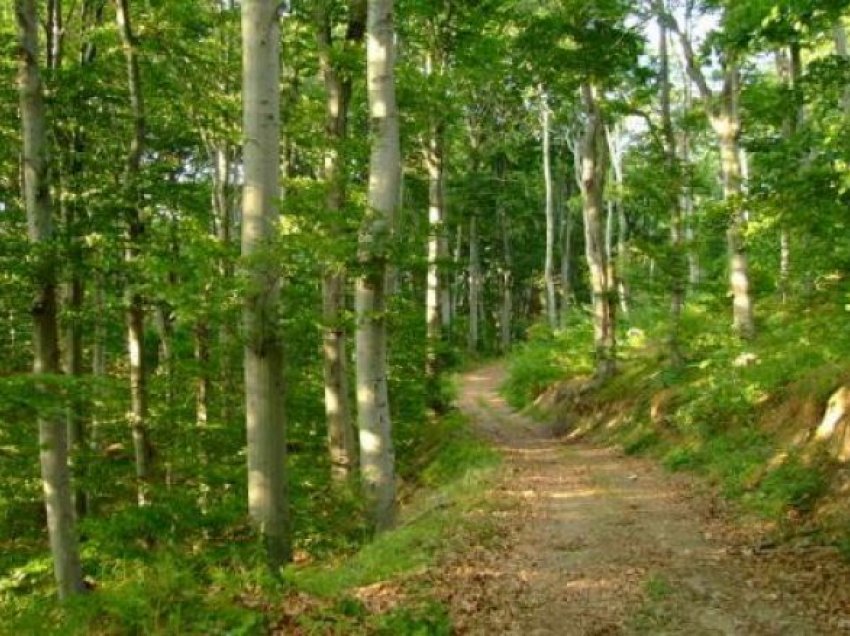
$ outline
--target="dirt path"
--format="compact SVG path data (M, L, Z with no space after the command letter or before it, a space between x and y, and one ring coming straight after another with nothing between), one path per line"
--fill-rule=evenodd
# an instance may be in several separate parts
M765 635L850 634L850 602L844 604L850 580L835 555L786 553L775 550L752 550L731 539L703 496L694 495L684 483L643 460L624 456L615 450L565 444L550 437L543 427L511 411L496 392L503 373L496 365L465 376L459 405L478 428L505 451L504 477L491 496L520 502L504 514L508 537L500 548L475 548L446 565L447 599L460 633L592 635L611 634L718 634Z

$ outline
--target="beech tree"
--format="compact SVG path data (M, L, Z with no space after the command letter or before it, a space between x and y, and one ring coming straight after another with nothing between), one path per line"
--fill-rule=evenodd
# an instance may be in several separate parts
M387 258L393 220L399 208L400 163L401 159L394 68L394 0L368 0L366 39L367 45L367 86L371 127L371 151L369 167L368 208L360 230L359 255L360 272L357 280L356 299L357 328L356 341L357 373L357 396L361 476L372 519L377 530L385 530L393 524L395 512L395 465L387 371L386 303Z
M326 410L329 448L333 473L337 478L344 479L352 475L357 463L357 445L350 402L347 363L347 334L344 320L347 276L344 263L329 264L322 281L324 333L323 353L324 357L325 405ZM326 93L326 131L328 143L323 162L323 178L327 186L326 210L330 218L331 233L334 238L344 239L348 173L345 163L353 80L350 70L341 65L336 56L341 52L334 48L333 23L330 1L318 3L317 14L317 29L319 57ZM348 4L349 14L341 54L350 54L352 48L357 45L364 35L366 15L366 0L354 0Z
M44 100L39 61L38 11L34 0L17 0L15 6L19 39L19 59L18 84L20 99L23 149L23 178L28 235L35 257L33 268L34 295L30 309L33 322L33 371L40 390L49 392L51 383L60 372L57 320L57 267L53 229L55 224L50 178L50 163ZM71 478L68 458L69 441L65 420L54 411L46 410L38 416L39 455L53 567L60 600L84 591L76 531Z
M247 288L243 314L245 346L245 405L247 431L248 499L250 515L264 541L270 568L276 569L291 559L291 546L286 475L286 453L282 374L283 354L278 324L280 277L273 263L271 251L275 243L278 225L280 118L280 44L278 3L272 0L247 0L242 8L243 72L243 150L245 179L242 215L242 246Z

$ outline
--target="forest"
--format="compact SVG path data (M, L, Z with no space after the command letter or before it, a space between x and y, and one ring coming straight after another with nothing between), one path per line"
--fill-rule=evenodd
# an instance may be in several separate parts
M850 634L850 96L849 0L3 0L0 20L0 634Z

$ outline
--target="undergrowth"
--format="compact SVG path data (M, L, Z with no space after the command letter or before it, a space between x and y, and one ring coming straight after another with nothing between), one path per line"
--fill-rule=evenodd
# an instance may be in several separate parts
M451 634L448 613L425 587L413 585L396 608L374 615L354 595L359 588L380 582L404 582L436 561L444 550L470 539L471 532L482 542L493 528L466 520L467 511L482 507L482 486L500 460L496 451L475 437L461 416L454 411L424 428L416 459L404 467L409 479L404 491L406 498L397 528L369 541L357 521L356 488L325 494L336 499L336 507L323 500L322 509L331 511L318 516L322 536L337 534L342 540L320 546L310 544L312 533L304 533L297 547L300 564L288 567L281 578L273 577L266 568L261 548L252 537L242 511L241 492L200 516L191 528L174 525L195 515L173 514L176 510L199 505L185 497L159 501L149 508L117 510L111 523L84 524L83 555L94 590L61 606L52 599L50 560L32 555L0 578L0 633L20 635L195 634L259 634L277 627L302 633ZM286 614L287 599L309 598L293 617Z

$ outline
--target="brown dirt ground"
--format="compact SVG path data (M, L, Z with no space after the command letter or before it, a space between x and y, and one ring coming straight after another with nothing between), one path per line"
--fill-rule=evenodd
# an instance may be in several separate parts
M505 536L502 540L450 556L432 576L451 612L458 634L556 634L563 635L674 634L787 635L850 634L850 569L832 549L801 544L772 545L757 527L744 525L743 520L686 478L667 474L651 461L625 456L618 450L558 441L542 425L512 411L497 394L503 372L500 366L490 366L464 376L459 404L479 431L503 451L505 460L500 479L490 494Z

